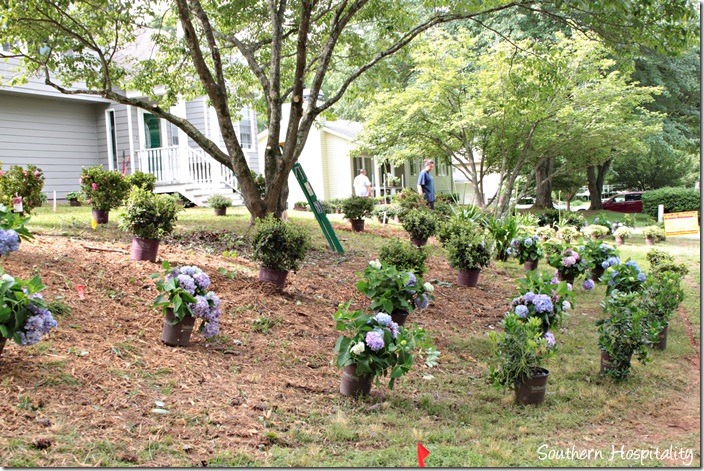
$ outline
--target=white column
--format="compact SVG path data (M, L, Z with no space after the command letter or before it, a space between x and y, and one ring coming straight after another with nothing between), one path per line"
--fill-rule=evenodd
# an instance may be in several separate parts
M134 142L133 128L132 115L132 107L129 105L126 106L128 129L129 151L131 156L130 161L131 173L134 173L136 168L135 165L135 161L138 157L135 155Z

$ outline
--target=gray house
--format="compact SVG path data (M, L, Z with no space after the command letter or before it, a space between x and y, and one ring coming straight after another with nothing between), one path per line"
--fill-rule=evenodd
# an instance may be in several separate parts
M115 103L99 97L64 95L45 85L40 78L34 78L20 86L9 86L16 73L17 62L11 61L0 62L0 160L5 170L11 166L33 164L42 169L46 178L44 190L51 198L55 190L58 199L64 199L67 192L80 190L78 180L83 166L103 165L106 169L117 170L126 175L138 170L157 175L157 192L178 192L200 206L211 194L218 193L230 196L235 203L241 201L237 192L237 182L230 170L207 155L178 128L141 109ZM172 108L173 113L186 118L204 134L225 150L213 109L208 106L205 97L192 101L180 103ZM253 110L245 109L241 111L243 117L236 129L250 166L255 171L259 171L256 144L256 119Z

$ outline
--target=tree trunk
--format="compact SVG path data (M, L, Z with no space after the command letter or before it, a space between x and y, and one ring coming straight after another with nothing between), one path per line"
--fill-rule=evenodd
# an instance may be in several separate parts
M602 190L605 177L610 167L610 165L613 159L609 159L601 164L587 166L587 175L590 203L589 210L599 210L603 209L601 198Z
M554 159L552 158L545 158L540 160L535 167L536 189L536 200L532 208L541 209L554 209L551 193L552 191L552 170Z

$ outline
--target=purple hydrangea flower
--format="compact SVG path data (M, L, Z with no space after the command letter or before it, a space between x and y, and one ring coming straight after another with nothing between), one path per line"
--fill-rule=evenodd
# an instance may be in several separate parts
M371 331L366 334L365 341L366 345L373 351L378 351L384 347L384 341L383 337L379 332L375 331Z
M517 305L515 309L516 315L521 318L526 318L529 311L527 306L523 305Z
M6 255L10 253L19 249L20 240L17 232L11 229L6 230L4 229L0 229L0 255Z
M395 322L391 322L389 326L389 330L391 331L392 337L392 338L396 339L398 335L399 331L399 325Z
M569 256L565 258L564 258L562 262L562 265L566 267L573 266L576 262L577 261L575 257L573 256Z
M218 334L219 332L220 327L219 322L215 322L211 321L206 324L202 332L202 333L205 338L209 338L213 336Z
M534 298L532 302L535 307L536 311L540 313L553 311L553 305L552 301L549 296L541 294L537 294Z
M427 308L429 304L429 299L427 295L425 293L414 299L415 304L418 308L423 309Z
M519 239L513 239L510 244L514 249L518 249L520 245L520 243Z
M194 296L196 288L195 283L192 277L188 275L182 274L178 274L177 278L179 286L189 293Z
M220 306L220 300L218 296L212 291L206 293L205 298L211 303L214 308L216 308Z
M201 271L196 273L192 276L198 288L204 291L209 287L211 282L209 277L206 273Z
M374 318L380 325L384 326L388 326L391 324L392 320L391 316L385 313L381 312L375 315Z
M543 337L545 338L548 348L554 348L556 344L556 341L554 335L550 332L546 332Z
M195 295L196 302L190 305L194 316L200 318L204 318L209 315L210 311L210 306L207 299L203 296L199 295Z
M557 276L556 276L551 279L551 284L556 284L560 282L560 281Z
M416 277L412 272L408 272L409 277L409 281L406 284L406 286L413 286L415 285L417 281Z
M203 271L199 268L195 266L182 266L179 273L193 277L194 274L202 272Z
M571 291L572 289L573 291L573 285L571 283L567 283L567 289Z
M528 302L532 302L536 295L531 291L529 291L522 296L525 301Z
M583 289L588 290L592 290L595 286L595 284L593 280L592 279L588 279L584 281L582 285Z

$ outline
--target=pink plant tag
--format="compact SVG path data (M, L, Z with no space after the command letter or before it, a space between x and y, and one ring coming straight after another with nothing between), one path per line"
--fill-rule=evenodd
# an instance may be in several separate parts
M80 301L81 300L85 299L85 285L76 285L76 287Z

